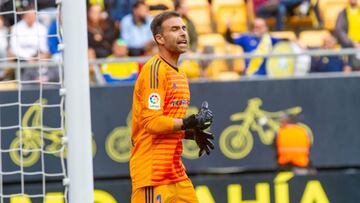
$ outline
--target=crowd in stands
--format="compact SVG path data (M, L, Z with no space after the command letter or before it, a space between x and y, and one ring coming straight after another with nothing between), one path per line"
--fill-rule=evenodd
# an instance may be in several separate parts
M254 53L265 54L277 51L298 52L308 49L319 48L327 49L352 48L360 48L360 9L357 0L200 0L88 0L87 5L88 49L89 59L110 58L119 58L137 56L150 56L156 53L156 47L150 30L150 26L153 16L165 10L175 10L179 12L187 26L189 37L189 55L200 53L229 54ZM54 15L40 16L39 12L35 12L35 7L30 1L22 0L6 0L0 2L0 40L0 53L1 63L16 59L30 62L41 59L58 59L60 52L58 48L59 43L56 16L55 0L38 0L36 8L40 11L52 11ZM331 72L336 71L351 72L360 68L360 54L351 56L329 56L311 57L303 56L299 57L263 58L259 57L246 59L205 61L183 60L178 66L185 71L191 79L203 77L216 79L229 78L238 78L243 75L250 76L268 75L273 76L304 74L311 72ZM102 75L104 81L108 83L127 82L135 80L142 64L135 62L104 64L100 66L91 65L89 71L93 79L98 72ZM50 68L40 72L32 69L23 69L21 73L22 80L30 80L57 81L60 74ZM0 70L0 80L8 80L15 77L14 71ZM17 2L17 11L23 11L21 15L9 14L5 12L13 10L12 2ZM329 12L337 17L329 18ZM308 35L302 30L311 30Z

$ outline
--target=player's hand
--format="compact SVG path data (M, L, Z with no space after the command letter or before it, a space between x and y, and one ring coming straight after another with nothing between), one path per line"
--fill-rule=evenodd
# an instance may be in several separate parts
M214 145L211 140L215 139L214 138L214 136L212 133L203 131L195 131L194 138L195 141L200 149L199 152L199 158L205 151L208 156L210 153L210 151L214 149Z
M184 119L183 120L183 124L182 128L183 130L192 129L203 130L209 128L213 121L213 115L212 111L208 108L208 103L205 101L204 101L198 113L195 116L194 114Z
M198 121L198 126L197 124L196 129L198 129L202 130L206 129L210 127L213 121L213 115L212 111L208 108L208 102L206 101L205 100L202 104L202 105L199 112L194 116L196 117Z

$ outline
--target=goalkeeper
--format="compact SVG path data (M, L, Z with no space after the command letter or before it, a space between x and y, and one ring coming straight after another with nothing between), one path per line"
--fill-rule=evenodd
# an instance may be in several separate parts
M190 102L190 93L187 79L184 73L177 68L178 57L188 49L188 37L185 24L178 13L171 11L160 14L154 18L151 24L151 30L160 52L154 56L144 65L135 85L133 96L132 117L132 147L130 163L130 173L132 181L132 190L131 203L171 202L178 203L198 203L192 183L185 172L185 168L181 160L182 146L182 139L194 139L200 148L199 153L200 157L205 151L208 155L214 146L210 140L214 138L212 134L203 131L212 124L213 116L207 102L203 102L198 114L184 118Z

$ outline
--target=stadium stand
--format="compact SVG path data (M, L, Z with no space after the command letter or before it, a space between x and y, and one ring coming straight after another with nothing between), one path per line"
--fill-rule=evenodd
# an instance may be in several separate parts
M245 32L248 30L247 27L247 16L246 5L244 1L242 0L224 0L226 1L218 0L214 0L212 3L212 12L217 25L217 32L222 33L226 32L226 24L230 22L230 27L233 33L234 32Z
M335 27L336 20L338 15L341 10L345 8L348 2L348 0L321 0L319 3L320 10L322 17L324 20L324 28L329 30L333 30Z
M244 59L234 59L232 62L232 66L231 70L239 75L240 75L244 72L245 68L245 64ZM232 44L227 44L226 47L226 53L231 54L242 54L244 53L243 49L239 46Z
M215 33L211 33L213 34L204 34L199 36L198 47L199 50L203 50L205 46L213 46L215 49L215 53L225 53L225 45L226 43L224 38L221 34Z
M189 9L188 16L193 22L199 36L198 49L193 49L193 53L203 53L205 48L211 53L220 54L241 54L243 49L235 45L230 45L225 41L223 36L227 26L229 25L231 30L235 35L242 34L251 30L250 24L255 16L251 7L251 0L186 0ZM307 47L312 49L322 46L322 40L324 36L334 31L337 15L348 4L349 0L312 0L308 12L299 12L299 8L295 9L294 15L288 16L286 22L285 29L280 31L274 32L270 29L272 36L290 41L299 42ZM220 72L209 69L209 74L204 74L200 70L194 71L192 78L207 77L215 77L223 71L233 71L241 75L244 68L243 59L223 61L218 64ZM153 16L165 10L170 10L174 9L173 0L144 0L150 7L150 14ZM314 14L312 10L315 2L320 11L320 15L323 24L316 24L312 18ZM110 13L107 2L103 0L88 0L88 4L99 4L106 9L104 12ZM12 25L9 20L7 15L4 15L5 25L8 30ZM266 21L270 28L274 28L275 22L272 17ZM194 60L190 64L197 65L203 69L207 70L198 60ZM119 22L109 26L115 26L119 34ZM95 57L100 60L107 58L105 57ZM5 9L5 4L0 8ZM183 65L189 63L184 61ZM24 5L19 5L20 9ZM126 30L120 30L121 33ZM121 1L115 0L116 3ZM16 77L13 73L12 77Z
M198 34L205 34L213 32L212 27L211 13L210 6L207 0L198 0L196 1L188 1L189 10L188 14L189 18L193 21L197 30Z

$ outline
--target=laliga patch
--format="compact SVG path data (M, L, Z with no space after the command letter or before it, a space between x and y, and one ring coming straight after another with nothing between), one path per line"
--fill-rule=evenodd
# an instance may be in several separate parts
M161 103L160 95L156 93L151 93L148 100L148 108L151 109L159 110L161 108L160 101Z

